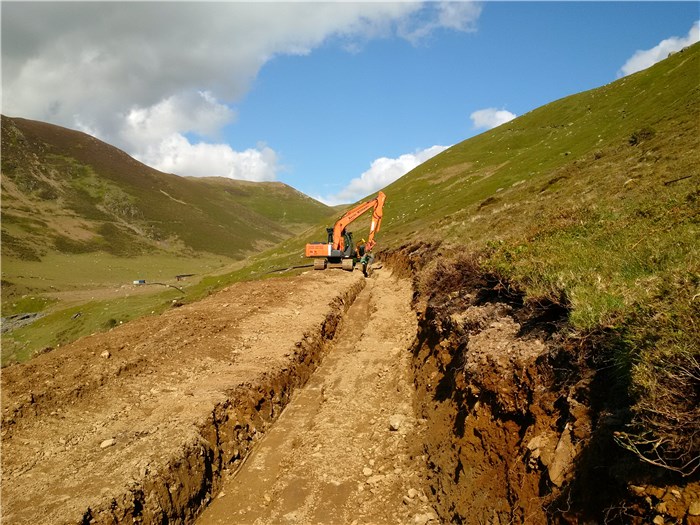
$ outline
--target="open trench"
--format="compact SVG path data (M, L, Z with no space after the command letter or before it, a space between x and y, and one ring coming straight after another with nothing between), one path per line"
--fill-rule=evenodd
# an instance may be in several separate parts
M7 369L3 374L3 523L30 523L331 524L408 524L671 523L699 525L700 486L696 481L660 484L637 468L637 459L621 453L611 437L625 416L612 374L614 370L592 357L592 341L567 336L565 310L558 304L527 304L519 294L467 264L435 267L427 278L424 268L436 251L419 245L386 256L385 267L368 278L343 272L312 272L296 280L246 284L153 320L78 344L73 349L39 356L32 365ZM113 368L84 366L98 354ZM57 380L65 374L64 388L37 388ZM87 432L81 428L90 417L102 419ZM71 359L80 364L72 373L65 372ZM181 353L200 356L183 361ZM151 346L163 354L142 352ZM237 301L239 313L229 311Z
M423 490L426 472L422 445L425 422L416 420L413 409L414 390L410 374L410 354L407 350L415 337L415 316L410 308L410 283L392 277L383 269L375 273L346 314L329 353L306 385L295 394L280 418L254 449L245 464L222 485L222 490L197 521L198 525L231 524L273 524L277 523L326 524L435 523L437 518Z
M586 362L586 346L563 336L567 311L558 304L526 305L521 296L468 266L440 270L432 279L433 290L419 294L418 271L406 254L396 254L387 261L394 271L376 271L347 313L326 357L305 386L295 393L277 422L257 444L241 467L222 482L221 489L196 524L409 524L453 523L482 525L608 522L644 522L645 509L621 506L613 468L619 451L612 442L612 427L620 416L617 406L601 404L610 393L605 375ZM652 503L663 503L666 512L685 512L694 494L684 491L679 498L669 491L656 495Z
M344 315L366 283L362 275L313 275L256 283L241 283L195 304L175 308L163 315L132 322L110 332L89 337L40 356L27 363L2 370L2 523L54 524L61 523L191 523L220 489L222 476L242 463L254 445L277 418L295 390L306 382L328 351Z

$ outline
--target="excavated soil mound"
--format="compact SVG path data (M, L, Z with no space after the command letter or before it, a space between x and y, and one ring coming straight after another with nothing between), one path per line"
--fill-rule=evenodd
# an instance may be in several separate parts
M91 336L36 358L26 364L7 367L2 374L2 511L4 524L115 523L189 523L219 490L223 469L235 468L286 404L294 388L304 383L323 357L345 311L366 283L361 272L309 272L299 277L237 284L200 302L174 309L162 315L128 323L107 333Z

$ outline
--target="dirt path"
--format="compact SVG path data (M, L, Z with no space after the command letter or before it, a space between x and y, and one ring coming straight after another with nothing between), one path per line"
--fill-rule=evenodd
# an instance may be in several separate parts
M386 271L379 271L368 283L344 318L343 325L329 354L304 388L295 395L278 421L256 447L245 464L223 484L222 491L198 520L197 525L232 524L293 524L426 523L435 517L422 490L425 473L425 459L422 455L422 425L413 415L414 388L409 373L409 347L415 336L416 328L415 314L410 308L411 289L408 282L395 279Z
M22 364L5 368L2 373L2 524L120 523L192 523L205 510L201 523L427 523L433 516L423 492L424 464L421 433L424 425L413 418L413 388L409 374L409 346L415 337L416 319L410 308L411 284L393 278L387 269L366 280L359 272L309 272L298 277L237 284L202 301L171 310L164 314L128 323L109 332L88 337ZM295 404L279 416L293 397ZM222 485L237 470L238 475Z
M218 490L222 471L235 467L276 418L295 389L306 381L323 357L346 310L366 283L360 272L309 272L298 277L237 284L200 302L173 309L164 314L128 323L111 331L86 338L2 371L2 523L190 523Z

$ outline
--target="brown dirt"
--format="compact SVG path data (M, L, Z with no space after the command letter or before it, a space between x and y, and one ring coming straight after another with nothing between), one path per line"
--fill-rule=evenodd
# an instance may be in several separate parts
M429 486L435 497L434 506L443 522L478 525L615 523L620 524L698 524L700 520L700 484L696 478L682 478L647 466L615 443L614 432L624 427L628 403L618 370L606 356L605 334L576 335L567 329L565 306L556 302L525 303L523 296L492 275L483 274L469 257L450 262L440 262L419 272L416 306L420 313L417 338L413 350L418 415L427 419L429 431L424 434L429 471ZM426 260L425 246L411 248L405 268L414 269Z
M242 468L223 483L222 491L198 520L198 525L232 524L370 524L435 523L437 519L424 492L425 464L422 447L425 422L416 420L413 413L414 390L410 375L410 354L407 350L415 337L416 321L410 306L411 290L409 283L380 272L371 279L347 314L331 351L309 382L292 400L280 419L260 443Z
M218 489L222 469L235 466L281 411L295 387L304 383L325 353L345 310L366 283L360 272L310 272L299 277L235 285L200 302L172 310L163 315L128 323L105 334L95 335L36 358L27 364L8 367L2 371L2 523L33 523L190 522Z
M537 392L543 397L533 404L534 385L530 381L537 372L536 360L546 349L542 339L517 337L521 326L511 317L509 305L497 303L472 307L446 318L436 319L429 310L422 324L425 331L414 349L416 367L415 371L422 411L433 430L427 437L426 446L431 464L431 481L437 497L440 514L456 523L547 523L544 494L540 490L540 484L548 485L547 471L559 439L553 405L558 397L548 392ZM559 486L573 469L572 448L567 446L562 451L556 476ZM537 451L528 456L526 444L537 436ZM433 337L425 337L429 331Z

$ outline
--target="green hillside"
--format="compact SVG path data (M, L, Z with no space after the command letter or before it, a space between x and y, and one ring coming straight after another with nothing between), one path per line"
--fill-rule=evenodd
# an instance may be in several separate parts
M384 190L388 195L385 227L380 241L388 248L419 241L442 242L441 250L455 258L473 254L484 272L491 272L526 294L526 300L556 302L568 308L571 328L582 334L599 334L604 342L600 352L610 352L621 384L626 384L640 432L652 431L652 435L630 439L629 446L638 446L687 473L696 468L700 447L693 437L700 423L697 379L700 375L700 115L700 47L698 43L646 70L601 87L548 104L486 133L459 144L427 162Z
M697 380L700 375L700 112L700 44L695 44L648 69L596 89L558 100L448 149L382 190L387 194L382 230L377 237L380 251L411 250L420 243L429 243L432 260L423 275L424 294L431 294L431 271L437 266L458 268L465 258L476 261L478 267L525 294L529 303L561 304L569 313L570 328L582 338L597 337L634 403L635 422L653 433L645 445L652 455L665 450L665 458L674 457L674 468L697 468L698 444L694 439L700 420ZM303 243L324 238L322 224L302 238L285 241L231 278L249 278L277 268L299 264Z
M42 312L47 316L31 324L2 334L3 364L16 360L24 360L43 348L52 347L165 307L183 294L176 290L195 286L202 277L240 264L243 259L292 236L334 213L332 209L280 182L257 183L216 178L187 178L159 172L134 160L125 153L86 134L44 123L2 116L2 316ZM140 278L158 286L132 287L131 283ZM188 275L187 282L176 283L177 275Z
M331 209L281 183L252 183L242 181L188 178L159 172L144 165L121 151L86 134L40 122L2 117L2 202L3 257L37 261L49 253L89 253L101 251L126 257L159 251L173 253L203 252L239 259L277 243L331 213ZM283 210L281 216L274 210Z
M443 241L473 250L487 250L489 263L514 278L533 295L556 294L564 290L572 303L574 323L581 328L608 323L617 309L648 298L663 274L665 282L675 270L688 270L688 263L696 263L698 175L700 168L700 47L696 45L645 71L605 86L548 104L495 129L450 148L385 189L388 196L383 243L393 246L411 241Z
M190 179L207 186L217 193L224 192L233 200L278 225L297 233L313 225L321 218L326 219L335 213L334 208L325 205L302 193L280 182L252 182L216 177Z

